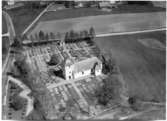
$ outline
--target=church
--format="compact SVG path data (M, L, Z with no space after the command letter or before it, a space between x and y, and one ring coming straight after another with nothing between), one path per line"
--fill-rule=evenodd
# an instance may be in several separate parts
M92 57L79 61L75 61L71 59L67 59L65 63L64 71L65 79L68 80L73 79L77 79L83 77L85 77L91 75L97 76L101 74L102 74L102 62L96 57Z

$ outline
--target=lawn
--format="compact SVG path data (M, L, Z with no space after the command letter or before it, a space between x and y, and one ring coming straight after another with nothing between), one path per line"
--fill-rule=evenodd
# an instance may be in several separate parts
M132 96L136 96L145 100L150 100L161 101L165 102L165 76L166 72L165 68L166 64L165 57L165 51L149 48L143 45L137 41L138 39L149 38L153 38L165 43L166 39L166 35L162 32L151 32L153 33L137 34L133 35L115 36L96 38L95 40L101 50L110 51L112 51L113 57L115 57L125 80L128 86L129 90L129 95Z
M21 7L16 9L10 10L9 10L6 12L10 15L13 22L15 28L16 34L17 35L21 34L31 23L39 14L43 9L44 8L38 9L32 9L25 7Z
M5 16L2 15L2 34L4 34L8 32L7 27L7 25L6 21Z

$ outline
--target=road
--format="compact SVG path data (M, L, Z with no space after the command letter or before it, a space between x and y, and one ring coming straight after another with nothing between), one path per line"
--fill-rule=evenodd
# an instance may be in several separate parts
M8 13L4 11L2 11L2 13L5 17L7 25L7 27L9 35L10 45L12 42L14 37L16 36L15 31L12 20Z
M83 78L72 80L74 79L68 80L64 80L60 78L58 78L62 81L61 82L57 84L53 84L46 87L50 90L57 87L68 84L71 84L74 89L77 93L82 101L87 105L87 101L86 100L78 88L75 83L77 81L79 81ZM90 76L85 77L88 78L92 76ZM85 79L85 78L84 77L84 79Z
M2 103L3 103L3 110L4 108L3 112L4 110L3 114L3 118L6 119L7 107L7 102L6 104L7 99L8 83L7 77L6 73L10 70L10 65L13 59L13 57L11 57L10 52L10 47L7 55L7 56L3 65L2 72L2 87L3 91L2 94L2 98L4 99ZM14 27L11 19L9 15L4 10L3 13L6 19L7 25L9 36L10 45L12 43L15 36L16 36Z
M33 106L34 102L34 98L27 95L31 93L31 90L23 83L19 80L13 77L9 76L8 79L8 81L13 81L11 82L15 83L23 89L22 93L21 91L19 95L19 96L26 99L27 101L26 113L25 116L28 116L30 114L34 107Z
M153 32L166 30L166 28L161 28L159 29L144 30L138 31L122 32L112 33L101 34L97 34L96 37L100 37L113 36L122 35L126 35L137 34L142 33Z
M2 14L5 16L5 17L7 25L8 30L7 34L9 35L10 46L11 45L15 36L16 36L15 31L11 18L8 14L8 12L7 14L4 10ZM4 71L6 68L6 66L8 62L10 53L9 54L10 50L10 47L7 55L7 56L3 65L2 73L3 71L4 73Z

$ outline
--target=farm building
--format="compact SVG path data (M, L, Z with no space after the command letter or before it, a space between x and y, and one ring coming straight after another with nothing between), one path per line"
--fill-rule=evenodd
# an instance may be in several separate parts
M101 74L102 72L102 62L96 57L92 57L90 58L89 58L76 62L71 59L68 59L66 60L64 69L65 77L66 80L75 79L82 77L88 76L91 75L96 75L96 76Z

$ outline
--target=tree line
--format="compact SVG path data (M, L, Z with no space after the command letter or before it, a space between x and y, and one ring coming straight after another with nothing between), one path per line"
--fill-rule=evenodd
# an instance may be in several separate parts
M61 39L61 33L59 32L56 33L58 34L52 33L54 32L46 33L41 30L39 32L34 34L35 35L30 35L28 38L26 34L25 33L22 37L23 40L31 40L32 43L37 42L47 41L57 39L59 39L57 40Z
M65 33L64 40L64 42L75 42L86 39L92 39L90 40L94 39L95 35L95 31L93 27L92 26L89 30L85 30L79 31L70 30L70 31ZM36 42L40 42L54 40L61 40L62 38L62 34L59 32L56 33L58 34L52 33L54 32L46 33L44 31L40 30L39 32L34 34L35 35L30 35L28 38L26 34L25 34L22 36L22 40L30 40L32 44Z
M95 35L95 31L93 27L92 27L88 30L83 30L78 32L77 30L77 32L73 30L69 30L71 31L65 33L64 41L67 42L76 42L82 40L89 39L93 40L91 39L94 39Z

